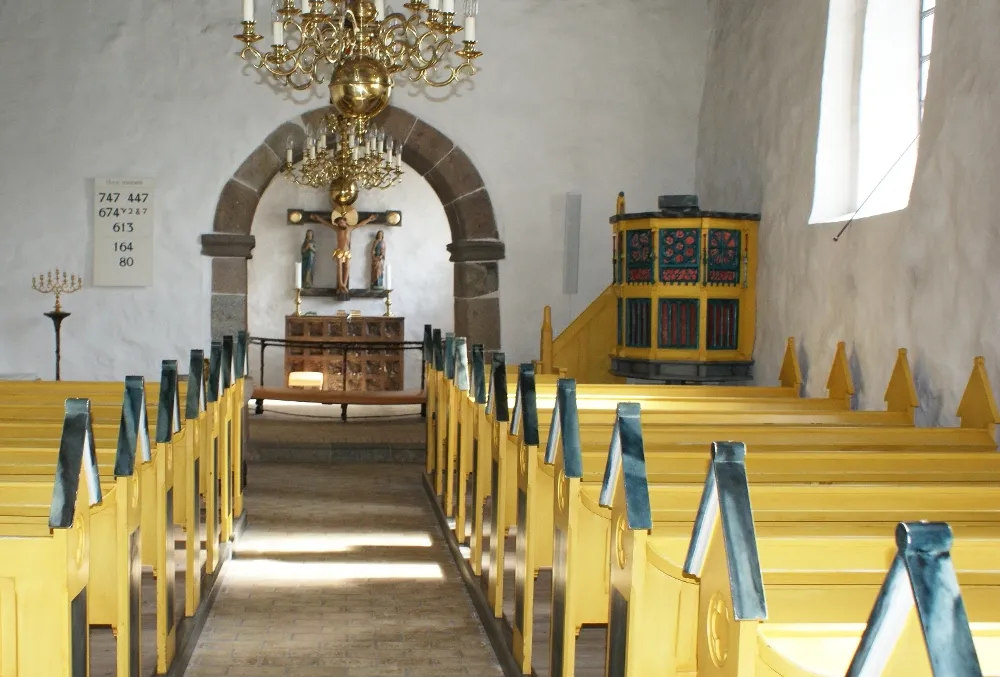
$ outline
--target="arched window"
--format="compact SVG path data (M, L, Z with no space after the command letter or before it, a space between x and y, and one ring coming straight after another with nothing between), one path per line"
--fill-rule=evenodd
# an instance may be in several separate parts
M830 0L820 106L813 205L809 223L827 223L844 221L856 214L858 218L901 210L907 206L916 165L918 136L926 90L935 0Z

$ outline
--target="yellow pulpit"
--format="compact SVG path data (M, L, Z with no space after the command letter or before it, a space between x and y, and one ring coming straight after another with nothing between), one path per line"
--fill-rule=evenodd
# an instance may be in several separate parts
M726 382L750 380L755 332L758 215L702 211L695 196L660 196L658 212L613 215L614 288L617 301L617 343L611 358L611 372L617 376L668 382Z

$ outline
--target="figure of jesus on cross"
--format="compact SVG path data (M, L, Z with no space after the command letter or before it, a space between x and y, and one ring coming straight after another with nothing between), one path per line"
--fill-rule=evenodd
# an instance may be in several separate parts
M353 230L369 224L376 219L375 214L370 216L354 225L350 225L345 217L335 211L331 216L331 220L327 220L316 214L311 215L313 221L326 225L334 229L337 234L337 246L333 253L332 257L337 266L338 277L337 292L343 294L349 294L349 271L351 255L351 242Z

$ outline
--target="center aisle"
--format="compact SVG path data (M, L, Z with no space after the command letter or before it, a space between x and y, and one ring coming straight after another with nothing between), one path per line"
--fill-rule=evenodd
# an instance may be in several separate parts
M256 464L251 469L247 494L248 525L225 572L220 591L184 676L191 677L294 675L300 677L404 676L409 677L483 677L503 675L441 534L422 485L422 465L359 464L355 465Z

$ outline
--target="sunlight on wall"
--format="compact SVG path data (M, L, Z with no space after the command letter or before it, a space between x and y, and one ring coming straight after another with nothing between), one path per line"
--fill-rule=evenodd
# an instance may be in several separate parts
M905 209L908 204L916 165L920 114L919 97L919 0L831 0L823 72L813 206L809 223L826 223L846 220L856 213L859 218Z

